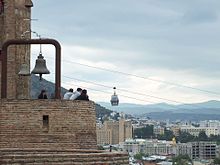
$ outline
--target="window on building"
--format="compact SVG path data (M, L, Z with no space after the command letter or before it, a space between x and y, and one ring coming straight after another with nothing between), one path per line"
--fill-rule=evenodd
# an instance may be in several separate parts
M43 126L44 128L49 126L49 116L47 115L43 115Z

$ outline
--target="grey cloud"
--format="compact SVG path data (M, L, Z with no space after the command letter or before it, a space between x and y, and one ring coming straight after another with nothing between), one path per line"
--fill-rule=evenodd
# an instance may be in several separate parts
M196 10L188 11L187 11L183 17L183 21L186 23L192 24L201 23L210 23L214 22L218 20L218 14L214 11L207 10L195 9Z
M133 66L139 64L134 67L141 68L145 68L146 66L158 68L163 68L173 70L190 70L194 73L213 77L219 74L219 62L218 58L220 37L220 32L219 28L220 23L218 10L220 2L215 0L193 0L178 1L168 0L139 0L141 1L131 0L99 1L83 0L65 1L65 3L61 3L57 0L52 1L35 1L34 15L40 21L33 23L36 30L50 37L58 38L63 44L87 46L104 50L105 54L97 56L96 54L88 54L88 57L78 55L92 61L106 61L118 64L122 67Z

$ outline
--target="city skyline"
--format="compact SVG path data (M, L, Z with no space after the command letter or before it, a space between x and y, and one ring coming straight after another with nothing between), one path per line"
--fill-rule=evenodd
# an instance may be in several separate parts
M31 18L39 20L32 22L32 31L35 31L45 38L55 38L62 44L62 86L68 89L71 87L75 89L79 86L87 88L91 100L108 102L113 91L112 87L116 86L118 88L117 92L120 98L120 102L124 102L142 104L165 102L173 104L201 102L211 100L219 100L220 93L219 78L220 60L218 60L219 47L218 49L220 31L218 27L220 24L220 14L218 10L219 2L213 0L209 1L183 1L179 2L171 1L150 0L144 1L125 0L115 1L90 1L86 0L82 1L68 1L64 3L60 3L60 1L37 1L33 0L34 5ZM47 55L54 52L53 47L49 47L43 46L43 54L47 61L48 67L53 73L54 63L53 56ZM32 66L40 48L33 45L32 52ZM54 74L43 76L47 79L53 81ZM132 91L127 93L125 90ZM51 6L46 8L43 6Z

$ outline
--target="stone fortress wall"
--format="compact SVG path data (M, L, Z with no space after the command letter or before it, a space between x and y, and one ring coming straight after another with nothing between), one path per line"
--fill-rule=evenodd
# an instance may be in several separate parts
M128 165L128 154L126 153L102 151L97 150L96 133L95 105L94 102L88 101L78 101L56 100L58 99L50 100L16 100L0 99L0 164L14 164L18 165L29 164L36 164L41 165L45 164L52 165L58 164L73 165L88 165L96 164L99 165Z
M71 101L55 99L53 100L30 100L30 76L19 76L18 73L22 64L28 64L30 68L30 47L27 45L13 45L8 48L7 75L7 99L0 99L0 165L24 165L28 164L43 165L85 165L124 165L128 164L128 155L125 153L115 153L97 150L96 131L95 104L90 101ZM0 12L0 51L4 41L12 39L21 39L23 34L27 31L31 31L31 8L33 5L31 0L0 0L2 2L4 2L4 12ZM31 39L31 32L25 34L24 39ZM1 61L0 63L0 73L1 71Z
M95 110L93 102L77 101L53 100L0 100L0 148L46 148L55 149L59 148L70 149L96 149L96 131Z

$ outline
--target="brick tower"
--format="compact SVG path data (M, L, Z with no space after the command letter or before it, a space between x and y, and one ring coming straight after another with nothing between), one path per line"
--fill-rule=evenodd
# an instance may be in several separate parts
M7 98L2 97L0 100L0 165L22 165L26 164L51 165L59 164L68 165L115 165L128 165L128 157L127 153L120 153L104 152L97 149L96 130L95 103L90 101L51 99L29 99L30 92L29 83L30 76L26 77L17 75L23 63L30 64L30 47L27 45L10 45L8 51L7 70ZM6 40L21 39L23 34L24 39L31 39L30 28L31 8L33 5L31 0L0 0L0 49Z
M31 36L30 32L26 33L24 32L30 31L30 27L31 25L30 21L31 15L31 8L33 5L31 0L0 0L0 50L3 42L9 39L21 39L23 34L25 34L23 37L26 38L30 38ZM8 52L8 59L7 63L8 67L8 75L7 80L8 78L7 98L12 99L28 99L30 92L29 81L30 83L30 77L18 76L18 73L20 69L22 64L28 64L30 67L30 46L26 45L19 46L10 46Z

